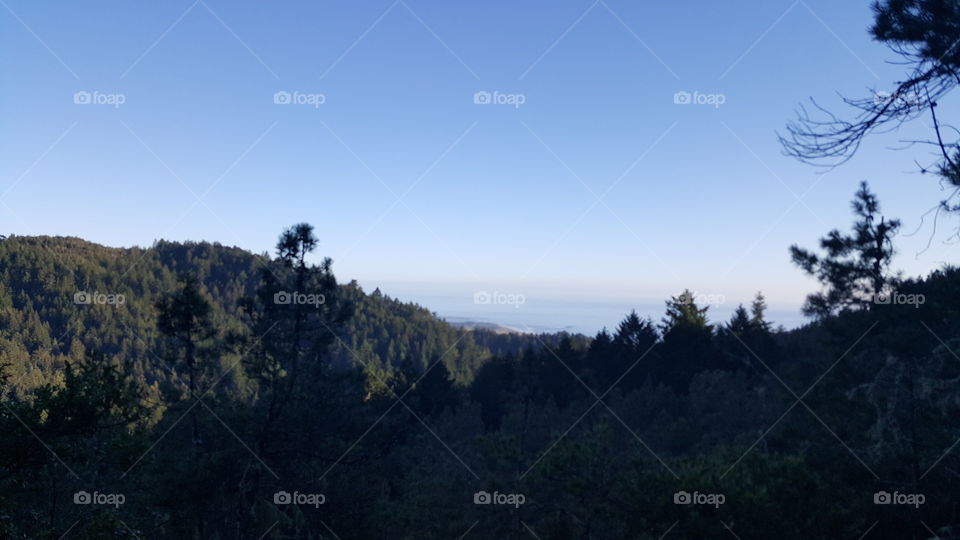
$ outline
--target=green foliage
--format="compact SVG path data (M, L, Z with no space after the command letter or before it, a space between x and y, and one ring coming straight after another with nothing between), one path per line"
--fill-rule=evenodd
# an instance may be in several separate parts
M210 245L159 244L152 249L120 252L72 240L6 239L0 246L5 281L0 284L4 370L0 416L0 535L13 538L59 537L66 531L79 538L456 538L465 535L495 538L715 538L829 538L861 536L875 522L878 536L907 539L952 526L960 458L947 451L960 431L956 352L960 347L960 271L950 268L898 284L900 293L926 298L919 305L885 304L831 316L794 331L773 330L762 294L723 325L713 324L688 290L669 301L662 328L630 312L612 335L604 330L592 339L569 335L499 336L453 329L422 308L335 282L329 260L310 262L316 241L307 225L285 231L273 259ZM123 305L74 304L73 279L52 252L86 278L87 290L128 295ZM924 493L928 502L919 508L873 505L874 492ZM116 506L72 504L79 491L124 495L126 503ZM475 492L523 495L516 506L474 504ZM679 492L723 495L722 505L675 504ZM323 505L274 503L281 492L324 495ZM279 299L274 295L297 292L324 299L315 304ZM240 278L230 278L203 257L234 266ZM130 269L122 281L97 268ZM64 339L56 332L66 327L83 330Z
M12 236L0 242L0 362L7 363L12 387L9 391L23 395L42 384L62 378L62 367L66 361L82 359L88 349L105 354L117 365L127 365L131 376L142 382L156 401L163 385L181 385L186 369L170 370L156 359L158 354L167 363L183 362L182 352L169 349L179 338L165 338L158 318L171 294L185 286L179 279L191 275L199 298L211 305L203 324L215 326L222 342L212 351L231 366L255 337L246 308L252 300L282 315L281 328L306 323L305 331L325 333L332 366L369 366L389 374L407 358L424 370L429 358L440 357L460 385L470 382L476 369L495 352L515 351L538 342L533 336L499 336L486 332L472 333L451 328L428 310L381 295L368 295L355 283L337 285L327 260L308 272L298 262L301 255L293 254L277 261L236 248L209 243L177 243L160 241L150 248L114 249L72 238ZM310 293L295 289L304 278L316 292L331 297L318 309L308 306L275 306L272 294L280 291ZM121 305L75 304L74 297L78 292L124 295ZM317 322L318 311L341 323L336 336ZM221 384L244 386L243 374L232 370ZM286 253L294 236L285 235L278 247ZM180 359L167 358L167 352L178 352ZM265 274L269 288L261 288Z

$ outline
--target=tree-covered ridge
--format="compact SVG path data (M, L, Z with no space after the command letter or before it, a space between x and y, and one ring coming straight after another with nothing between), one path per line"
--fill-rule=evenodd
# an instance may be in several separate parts
M236 330L244 326L243 300L254 295L262 273L268 270L272 258L216 243L159 241L149 248L109 248L76 238L12 236L0 241L0 361L9 364L7 372L16 391L32 389L58 376L68 359L81 360L89 350L108 355L117 366L126 365L132 374L149 384L169 379L170 373L155 364L159 338L156 304L163 294L177 288L179 274L189 273L196 277L211 305L213 322L220 328ZM441 357L459 382L468 382L477 368L495 351L520 348L536 342L533 337L480 336L488 345L479 345L473 333L455 329L424 308L377 294L366 294L355 282L338 286L343 299L353 306L354 315L342 325L329 353L335 365L366 365L386 376L406 361L422 370L430 357ZM91 304L77 304L77 293L91 295ZM108 303L107 295L113 296L116 303Z

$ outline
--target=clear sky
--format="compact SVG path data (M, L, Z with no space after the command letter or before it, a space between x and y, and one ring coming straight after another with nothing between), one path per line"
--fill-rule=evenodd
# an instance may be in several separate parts
M71 235L113 246L149 245L156 239L215 241L270 252L282 227L301 221L313 223L339 278L426 303L445 314L474 314L473 292L496 291L524 295L529 311L558 312L534 300L656 305L684 288L725 297L728 308L762 289L777 308L794 312L815 284L790 265L787 249L792 242L811 247L828 229L850 225L849 201L860 180L870 180L888 215L902 217L908 234L942 195L935 179L914 174L913 160L927 161L926 149L891 152L898 139L929 135L921 124L904 133L869 140L855 160L827 174L782 156L775 134L809 95L836 105L836 92L864 96L870 87L889 88L902 73L890 51L867 36L872 15L867 0L781 0L634 2L620 0L447 2L416 0L336 1L104 1L81 3L0 0L0 233ZM958 253L938 232L930 249L919 255L933 230L929 223L914 236L900 238L898 266L911 275L927 273ZM701 93L700 99L723 104L675 104L675 93ZM589 331L601 318L570 322Z

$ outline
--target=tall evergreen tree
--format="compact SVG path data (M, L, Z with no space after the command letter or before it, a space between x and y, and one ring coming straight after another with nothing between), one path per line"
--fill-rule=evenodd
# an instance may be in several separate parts
M685 392L695 374L708 369L715 369L721 367L717 362L712 346L713 328L708 324L706 314L709 307L698 307L694 294L689 290L684 290L682 294L666 301L666 314L661 326L662 330L662 358L659 362L659 369L655 370L658 379L668 384L678 391Z
M318 244L311 225L302 223L285 230L281 235L276 248L277 258L261 271L261 282L254 298L246 299L244 305L251 319L252 337L255 348L247 359L253 375L260 381L262 397L266 399L268 424L272 424L290 402L310 386L300 372L306 370L309 378L317 377L326 367L322 360L329 347L337 338L335 332L349 315L349 308L340 302L337 283L331 269L332 261L325 257L318 266L310 263L307 258Z
M751 304L749 312L742 304L738 306L728 323L718 331L717 348L725 366L733 368L748 368L755 374L764 374L768 372L763 364L771 365L779 360L778 348L771 332L771 324L765 319L766 303L762 293L758 292Z
M640 386L645 378L657 364L656 353L651 350L659 340L659 334L653 322L649 319L641 319L634 310L619 324L616 334L612 337L611 355L604 363L605 369L602 373L604 381L604 391L619 380L618 388L625 391Z
M769 331L771 327L771 323L766 320L765 314L768 308L764 295L759 290L751 304L750 325L754 328L761 331Z
M689 328L709 329L706 316L709 306L701 308L696 304L694 294L688 289L682 292L678 297L672 297L666 303L666 314L661 327L665 334L675 329L684 327Z
M803 308L806 314L818 317L824 317L842 310L865 308L879 296L885 294L896 279L890 272L889 267L895 252L892 240L900 228L901 222L895 219L888 220L880 214L880 205L876 195L870 191L866 182L862 182L852 202L853 212L857 219L850 234L844 234L837 230L832 231L819 242L825 252L822 256L794 245L790 249L793 262L808 274L817 278L825 286L823 291L809 295Z
M658 335L653 323L648 319L640 319L635 310L631 312L619 325L613 340L614 345L629 355L638 355L642 354L657 341Z
M754 326L752 319L742 304L734 311L734 313L726 326L726 329L739 335L750 331Z
M212 318L212 307L201 291L201 285L195 274L183 273L178 278L182 286L180 290L162 297L156 305L159 312L157 324L159 330L173 342L173 346L169 348L168 358L173 361L172 366L182 366L186 371L189 399L199 398L198 389L208 374L214 351L210 342L216 333ZM196 408L192 407L190 411L193 445L201 445L202 441Z

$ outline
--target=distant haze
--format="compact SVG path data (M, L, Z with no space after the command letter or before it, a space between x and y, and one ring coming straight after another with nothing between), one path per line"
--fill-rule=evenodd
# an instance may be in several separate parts
M663 315L665 298L658 300L648 298L594 299L579 298L572 294L544 291L527 293L514 290L495 290L465 286L434 286L406 283L390 283L379 286L382 293L406 301L418 303L453 323L473 322L495 324L523 332L544 332L567 331L592 336L605 327L612 331L632 309L644 318L649 317L658 324ZM714 324L727 322L739 303L749 306L752 296L736 298L700 293L700 300L717 302L709 305L708 318ZM776 326L781 325L789 329L802 325L806 320L801 314L799 305L781 304L768 301L767 319ZM361 282L368 293L379 285Z

